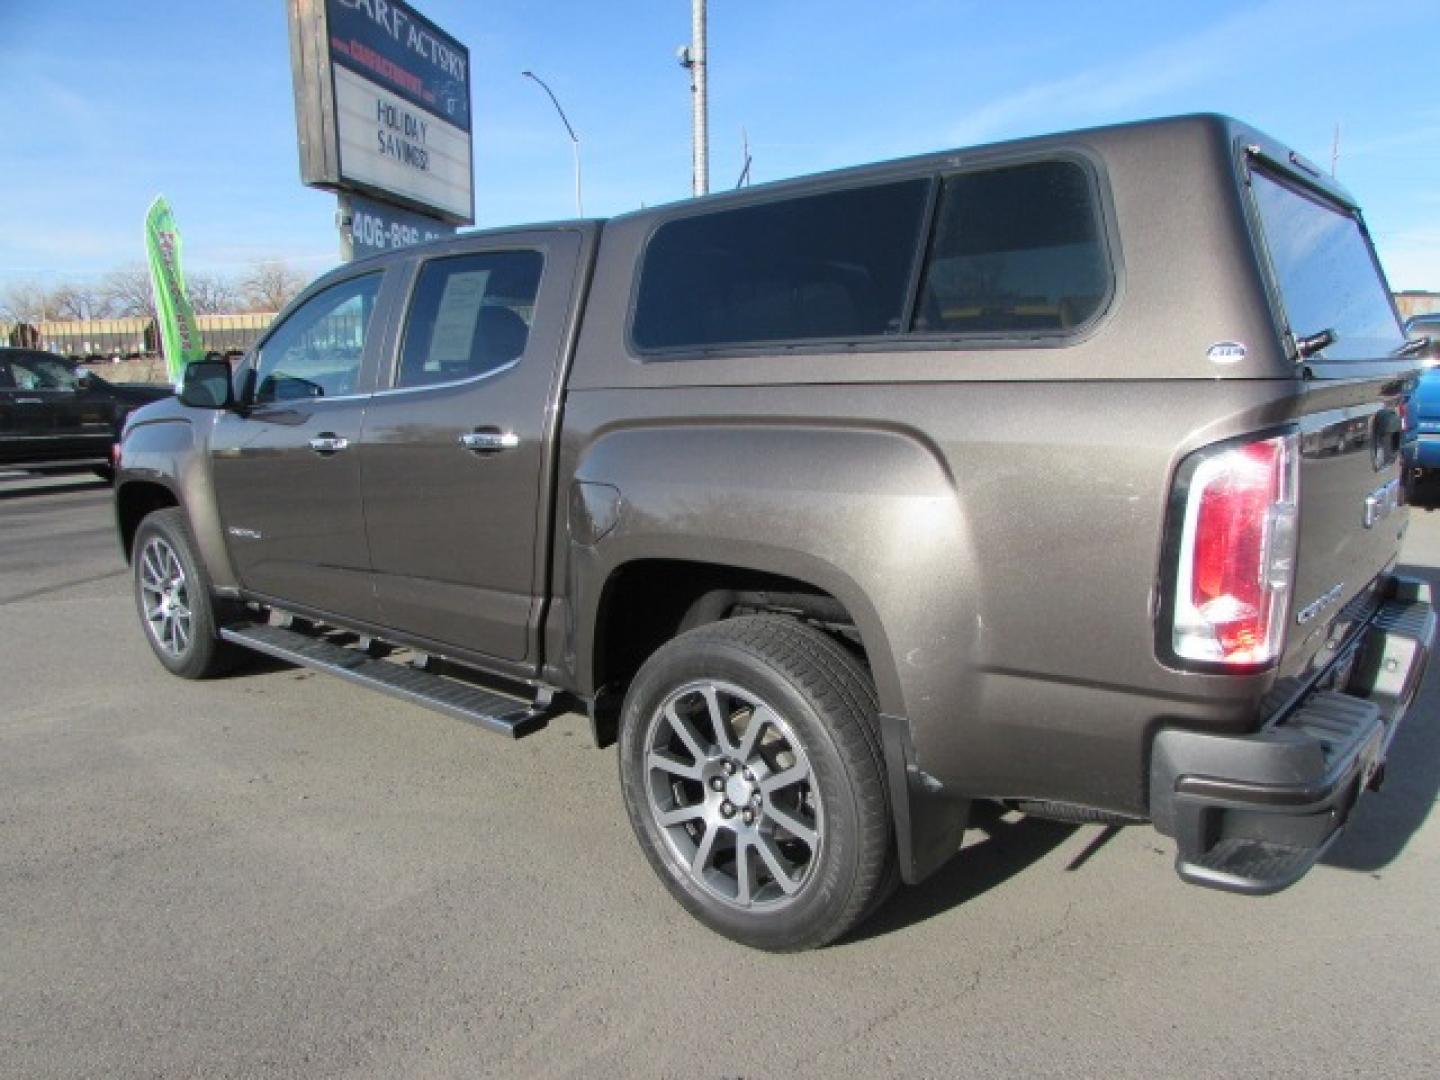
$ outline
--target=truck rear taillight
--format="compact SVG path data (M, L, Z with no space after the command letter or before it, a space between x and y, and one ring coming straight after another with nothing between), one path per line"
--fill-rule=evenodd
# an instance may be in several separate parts
M1268 664L1280 655L1295 566L1298 516L1298 448L1296 435L1289 434L1202 452L1182 466L1179 481L1183 508L1171 601L1171 648L1178 659L1240 668Z

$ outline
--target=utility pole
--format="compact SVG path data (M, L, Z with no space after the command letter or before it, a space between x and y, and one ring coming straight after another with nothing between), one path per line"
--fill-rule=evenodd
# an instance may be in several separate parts
M692 182L693 194L698 196L709 192L708 142L708 59L706 15L706 0L692 0L692 42L687 46L682 46L677 53L679 64L691 73L692 111Z

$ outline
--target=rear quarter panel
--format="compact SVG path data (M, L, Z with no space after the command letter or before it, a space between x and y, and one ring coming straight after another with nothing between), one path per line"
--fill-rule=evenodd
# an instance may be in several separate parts
M847 605L867 646L884 711L908 719L921 770L959 796L1043 796L1142 812L1148 733L1165 722L1224 730L1245 730L1273 676L1227 677L1188 674L1165 667L1155 656L1154 612L1169 479L1180 458L1193 447L1276 422L1294 406L1285 400L1294 383L1072 384L962 384L788 388L763 394L728 388L573 393L568 402L561 474L620 489L620 513L614 530L593 547L562 545L556 576L574 607L582 687L588 686L589 631L608 574L635 558L668 558L715 562L785 574L825 590Z

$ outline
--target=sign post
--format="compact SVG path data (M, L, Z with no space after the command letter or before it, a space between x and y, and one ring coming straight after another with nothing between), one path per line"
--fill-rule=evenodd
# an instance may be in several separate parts
M474 222L469 49L401 0L288 0L292 60L302 181L308 185L338 192L342 255L367 254L450 233Z

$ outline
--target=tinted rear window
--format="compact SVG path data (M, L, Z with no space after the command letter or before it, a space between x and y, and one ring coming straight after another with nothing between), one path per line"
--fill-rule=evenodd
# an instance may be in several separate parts
M818 194L677 219L659 227L645 253L633 325L634 342L642 349L661 350L811 339L857 339L897 333L902 329L912 264L921 233L930 180L913 180Z
M1002 334L1068 331L1096 316L1110 289L1110 272L1087 172L1071 162L1050 162L951 176L944 181L933 239L912 327L919 332Z
M1258 170L1252 173L1252 187L1277 283L1292 333L1302 337L1333 329L1338 340L1318 354L1326 360L1336 361L1385 358L1405 341L1385 282L1357 218L1332 203L1323 202Z

